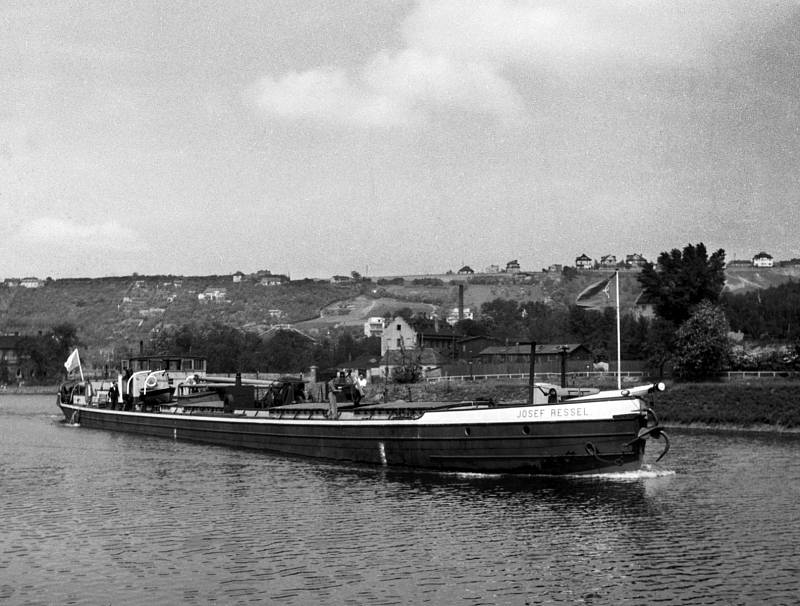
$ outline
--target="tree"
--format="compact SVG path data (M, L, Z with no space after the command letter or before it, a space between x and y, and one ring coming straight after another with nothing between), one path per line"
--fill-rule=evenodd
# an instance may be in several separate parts
M691 315L679 328L676 335L672 359L674 373L680 379L697 380L711 376L723 369L729 360L731 347L728 335L730 328L722 308L707 301L703 301L695 307Z
M645 263L638 277L645 296L655 304L656 313L662 318L678 326L688 319L694 306L705 300L714 303L718 302L725 280L724 268L725 262L725 252L721 248L709 257L704 243L693 245L689 244L681 251L677 249L659 254L656 266L649 262Z
M269 346L261 363L263 369L264 365L271 372L297 372L306 369L315 362L315 347L313 341L302 335L292 330L280 330L269 340Z
M516 301L498 298L485 303L481 306L480 316L489 333L498 338L517 338L524 333L523 327L525 326L523 315L519 305Z
M644 350L646 354L647 367L660 377L663 377L666 366L670 360L675 340L675 328L673 324L659 317L655 317L649 327Z
M24 361L26 375L31 377L37 382L43 382L56 379L63 376L64 370L63 364L74 347L78 345L77 331L74 325L67 323L62 323L55 326L49 333L25 337L19 341L20 354Z

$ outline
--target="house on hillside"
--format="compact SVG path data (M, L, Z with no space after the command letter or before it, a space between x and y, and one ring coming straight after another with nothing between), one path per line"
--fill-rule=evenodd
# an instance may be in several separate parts
M139 316L148 318L160 316L164 314L166 310L164 308L154 307L143 309L139 309Z
M461 313L458 307L453 307L450 311L445 319L446 323L452 326L462 319L474 320L474 314L472 310L468 307L463 307L463 318L460 317Z
M506 264L506 270L505 268L506 273L519 273L521 268L519 263L517 259L510 261Z
M471 275L475 273L474 270L467 265L466 265L462 267L462 268L458 270L457 274L462 275Z
M647 261L640 252L626 255L625 263L628 268L640 268L644 266L647 262Z
M244 272L238 271L232 275L232 279L233 283L241 283L246 274L242 273Z
M211 302L227 302L227 289L223 287L207 287L205 291L197 295L199 301L204 303Z
M765 268L771 268L774 264L773 257L767 253L762 251L755 255L752 259L752 264L754 267Z
M4 286L8 288L15 288L19 286L20 284L20 280L16 278L6 278L3 283Z
M731 269L736 268L752 268L753 264L752 260L740 259L735 259L726 263L726 267Z
M279 286L289 282L290 281L288 276L281 274L274 274L261 277L258 283L263 286Z
M38 288L42 285L42 281L35 277L25 277L20 281L19 286L25 288L33 289Z
M575 267L578 269L592 269L594 266L594 261L584 253L575 259Z
M607 254L602 256L600 260L600 267L606 269L611 269L617 267L617 259L615 255L611 254Z

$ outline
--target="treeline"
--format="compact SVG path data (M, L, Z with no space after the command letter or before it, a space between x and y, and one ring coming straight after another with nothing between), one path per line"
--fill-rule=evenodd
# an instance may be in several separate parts
M740 294L727 293L723 295L722 302L732 330L741 332L749 339L765 341L774 340L794 342L800 340L800 283L790 282L762 290Z
M21 369L24 377L30 377L34 382L41 383L60 379L65 373L64 363L78 342L77 331L76 327L69 323L62 323L57 325L50 331L41 333L35 336L28 336L21 338L17 345L17 354L21 362ZM0 363L0 384L8 384L18 379L12 376L7 363L4 358Z
M209 372L231 373L238 372L297 372L315 365L322 369L345 365L359 357L366 355L380 356L380 340L376 338L357 338L347 332L324 338L316 342L296 331L290 330L280 330L266 338L219 323L205 324L193 323L160 333L150 346L151 354L168 353L172 355L190 355L206 357Z

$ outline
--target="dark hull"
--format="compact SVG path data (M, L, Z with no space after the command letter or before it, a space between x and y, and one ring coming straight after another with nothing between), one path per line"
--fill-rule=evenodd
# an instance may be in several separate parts
M78 423L84 427L140 434L240 448L254 449L289 455L380 465L463 472L537 474L569 474L634 470L640 467L644 451L644 440L634 440L644 421L641 416L603 420L577 420L535 423L473 424L466 428L463 424L412 425L389 421L290 423L277 419L260 419L226 416L202 417L184 414L149 413L112 411L59 404L67 420Z

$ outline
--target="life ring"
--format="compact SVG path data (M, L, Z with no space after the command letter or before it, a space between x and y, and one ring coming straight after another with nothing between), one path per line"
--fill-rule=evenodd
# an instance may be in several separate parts
M156 387L158 383L158 380L155 374L150 374L147 378L145 382L146 387L147 387L151 389Z

